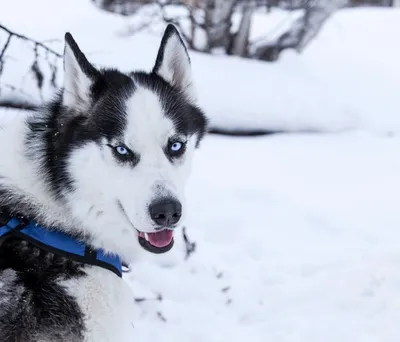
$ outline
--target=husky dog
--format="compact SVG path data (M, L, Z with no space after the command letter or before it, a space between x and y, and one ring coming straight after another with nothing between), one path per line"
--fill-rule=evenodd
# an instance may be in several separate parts
M184 192L194 151L206 132L207 120L202 110L197 106L188 53L177 29L172 25L168 25L163 36L154 67L150 73L136 71L128 75L113 69L98 69L89 62L69 33L65 34L64 67L64 87L53 101L31 115L3 123L0 134L0 342L116 342L135 341L132 319L133 295L117 270L116 260L131 263L138 248L154 253L164 253L173 246L173 231L180 226L185 211ZM78 249L84 244L85 253L72 252L68 249L71 244Z

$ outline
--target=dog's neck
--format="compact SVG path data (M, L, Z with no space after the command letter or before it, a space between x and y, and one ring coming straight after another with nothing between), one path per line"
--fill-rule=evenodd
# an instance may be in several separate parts
M40 141L28 141L29 128L26 114L18 114L16 117L6 121L0 128L0 207L6 208L9 212L21 214L38 221L47 226L69 226L71 219L66 210L56 198L51 193L46 187L45 176L45 170L41 169L40 160ZM38 112L32 115L39 116Z

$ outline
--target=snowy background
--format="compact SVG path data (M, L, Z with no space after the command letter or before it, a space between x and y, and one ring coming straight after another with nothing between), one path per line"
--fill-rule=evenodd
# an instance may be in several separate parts
M180 239L169 255L156 256L144 255L124 277L131 285L138 305L134 322L138 341L234 342L248 340L254 342L400 342L398 319L400 312L400 134L400 8L363 7L342 9L332 15L315 38L301 54L286 49L273 63L190 51L200 101L211 120L211 128L219 130L282 132L272 135L253 137L207 136L196 156L188 190L189 208L187 231L190 239L196 242L196 251L186 261L184 243ZM70 31L90 60L97 65L114 66L123 70L150 69L154 62L163 27L158 25L129 36L125 33L134 19L103 11L87 0L0 0L0 25L49 46L58 54L62 54L64 32ZM30 70L35 60L30 43L14 38L10 41L6 54L1 54L9 36L0 29L0 55L4 65L0 78L0 104L40 103L52 95L54 87L45 77L40 90ZM251 29L251 36L258 37L266 32L274 33L296 17L297 13L274 8L270 14L256 13ZM54 74L55 85L62 84L62 61L57 56L38 48L36 52L42 56L40 68L47 75ZM1 118L6 119L25 114L22 110L0 108Z

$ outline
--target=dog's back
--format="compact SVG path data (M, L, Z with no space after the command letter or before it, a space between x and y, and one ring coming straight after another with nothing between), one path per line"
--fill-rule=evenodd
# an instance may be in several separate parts
M22 241L16 238L10 238L1 245L0 252L0 341L7 342L66 341L77 342L83 340L84 328L84 318L79 305L76 301L59 282L73 278L85 277L84 267L83 265L40 249L26 241Z

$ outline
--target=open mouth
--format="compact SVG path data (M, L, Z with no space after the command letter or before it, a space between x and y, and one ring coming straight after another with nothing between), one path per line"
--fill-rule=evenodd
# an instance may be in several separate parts
M164 230L157 232L150 233L146 233L138 231L138 240L141 246L146 250L152 253L161 254L170 251L174 244L173 231L168 229L164 229Z

